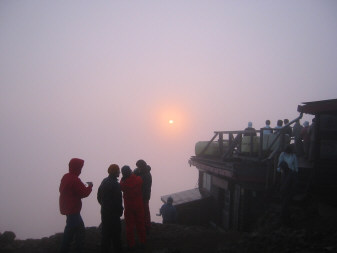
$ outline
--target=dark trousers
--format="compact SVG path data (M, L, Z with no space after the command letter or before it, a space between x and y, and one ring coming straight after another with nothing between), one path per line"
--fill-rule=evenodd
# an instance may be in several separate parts
M102 219L102 229L101 248L101 252L105 253L110 251L111 243L112 241L114 251L112 252L121 252L121 224L120 217L115 215L103 215L103 213L101 217Z
M145 200L143 201L144 207L145 223L146 232L149 233L151 228L151 218L149 206L149 200Z
M76 252L81 253L83 247L85 235L85 229L84 224L82 218L80 214L70 214L72 215L67 215L66 224L64 231L62 242L60 250L61 253L68 253L72 240L75 239L75 248Z

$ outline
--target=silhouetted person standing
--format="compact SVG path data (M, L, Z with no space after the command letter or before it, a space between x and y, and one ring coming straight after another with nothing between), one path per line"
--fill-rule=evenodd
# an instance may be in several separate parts
M152 176L150 172L151 171L151 167L143 160L138 160L136 164L137 168L135 171L135 174L140 176L141 177L143 181L142 190L142 194L144 207L145 223L146 232L149 234L151 229L151 218L149 206L149 202L151 195L152 180Z
M62 177L60 187L59 186L60 195L59 199L60 213L67 216L60 252L64 253L68 252L71 242L75 236L75 242L76 252L80 253L82 250L85 234L85 229L83 221L80 213L82 205L81 199L89 196L92 190L93 184L88 182L88 187L85 186L79 178L82 169L84 164L84 160L76 158L72 158L69 163L69 172Z
M271 124L270 120L266 120L265 122L266 126L263 128L268 128L264 130L263 129L263 134L271 134L272 132L273 131L269 129L271 128L270 125Z
M284 130L284 133L289 135L290 138L292 135L292 130L291 126L286 126ZM284 119L284 125L285 125L289 124L289 120L288 119Z
M295 144L295 152L297 156L302 156L304 152L303 149L303 145L301 137L301 132L303 127L301 126L300 121L301 120L297 120L294 125L292 130L292 134L294 138Z
M308 158L309 152L310 143L309 128L309 123L310 122L306 121L303 123L303 127L301 131L301 138L303 141L304 152L305 158Z
M126 227L126 231L127 243L130 250L133 250L135 247L135 236L134 229L136 228L137 233L142 247L144 247L146 242L146 235L144 217L144 209L142 197L142 186L143 182L141 177L134 174L131 170L129 166L123 166L121 170L123 176L120 183L123 193L124 205L125 211L124 212Z
M162 216L163 218L163 224L172 224L176 222L176 220L177 214L176 209L173 205L173 199L170 195L167 200L167 203L163 204L160 209L159 212L158 216Z
M281 168L282 169L281 165L285 163L286 163L287 167L291 173L292 181L292 187L296 190L298 178L298 160L296 155L293 150L293 148L291 144L288 144L285 149L284 152L281 152L278 163L279 168L278 171L280 172Z
M244 129L244 134L242 135L247 136L254 136L258 135L256 134L256 130L257 129L253 128L253 126L252 122L248 122L248 127Z
M281 120L277 120L277 124L275 128L276 129L281 129L283 126L283 121Z
M120 170L118 165L112 163L108 169L109 176L104 179L103 180L98 190L97 199L101 207L102 232L101 245L101 252L104 253L109 252L112 241L114 252L121 252L122 248L121 239L121 222L120 218L123 213L122 198L122 194L118 178L120 174Z

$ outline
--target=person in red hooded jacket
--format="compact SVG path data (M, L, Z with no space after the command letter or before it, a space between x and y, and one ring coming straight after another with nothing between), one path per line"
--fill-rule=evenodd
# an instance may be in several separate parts
M133 174L129 166L123 166L121 170L123 176L120 183L121 189L123 193L124 205L124 214L126 226L126 232L127 242L129 249L134 249L135 245L134 229L136 228L137 233L140 241L141 247L145 247L146 237L145 223L144 216L144 209L142 197L142 184L143 182L140 176Z
M69 172L62 177L59 189L60 193L59 202L60 211L62 215L66 215L66 225L64 231L60 252L68 252L70 245L75 235L76 252L81 252L81 250L84 240L85 227L80 213L82 205L81 199L89 196L92 190L93 183L88 183L87 188L79 178L82 169L84 164L84 160L77 158L72 158L69 163Z

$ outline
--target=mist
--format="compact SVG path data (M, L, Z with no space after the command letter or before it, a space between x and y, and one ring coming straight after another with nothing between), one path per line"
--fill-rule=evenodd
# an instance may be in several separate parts
M337 5L335 1L142 1L135 2L50 1L0 1L0 10L0 233L13 230L19 239L40 238L64 231L65 217L60 214L58 204L60 179L67 171L70 158L76 157L86 160L80 177L83 182L92 181L94 185L92 194L84 199L81 213L86 226L98 226L100 222L100 207L96 199L98 188L110 164L127 165L134 169L137 159L144 159L152 168L153 185L150 206L152 221L162 222L156 215L161 205L160 196L197 187L197 169L188 166L188 160L193 154L196 141L211 139L215 130L243 130L250 120L256 129L262 128L267 118L274 127L277 120L287 118L291 120L298 117L297 106L303 102L337 98ZM303 121L311 117L305 115Z

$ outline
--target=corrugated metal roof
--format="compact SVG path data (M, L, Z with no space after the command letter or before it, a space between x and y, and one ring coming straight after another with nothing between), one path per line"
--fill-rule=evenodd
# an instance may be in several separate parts
M193 188L195 189L192 189L175 193L167 195L161 196L161 200L165 203L167 202L168 197L170 197L170 195L173 199L173 205L179 205L196 201L199 201L207 198L211 196L207 191L202 191L198 188Z

